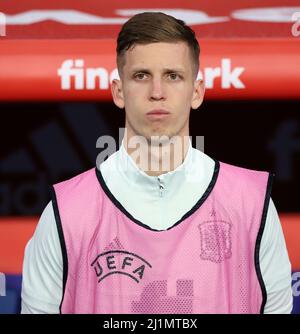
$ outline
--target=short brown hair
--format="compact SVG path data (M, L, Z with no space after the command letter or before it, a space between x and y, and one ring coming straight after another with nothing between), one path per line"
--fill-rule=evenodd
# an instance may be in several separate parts
M125 62L124 57L127 50L128 50L136 44L146 44L160 42L177 42L181 41L186 42L189 47L195 67L195 74L197 75L199 68L199 60L200 48L197 40L195 36L195 32L183 21L161 12L145 12L134 15L122 26L121 32L120 30L117 41L117 65L120 74Z

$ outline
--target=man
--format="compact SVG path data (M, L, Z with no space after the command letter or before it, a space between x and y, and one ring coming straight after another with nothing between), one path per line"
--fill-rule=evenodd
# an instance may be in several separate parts
M120 79L112 82L113 102L126 112L126 132L120 149L97 167L68 180L54 185L51 202L46 207L33 237L26 247L23 276L22 313L261 313L290 313L292 307L291 268L279 219L273 202L270 198L272 177L269 173L250 170L216 161L197 149L192 148L189 139L189 123L190 109L197 109L203 101L204 89L202 80L197 80L199 65L199 46L193 31L181 21L162 13L140 13L126 22L118 36L117 61Z

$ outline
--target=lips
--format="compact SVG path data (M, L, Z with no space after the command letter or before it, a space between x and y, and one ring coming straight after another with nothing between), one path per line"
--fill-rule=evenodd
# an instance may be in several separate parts
M156 109L154 110L153 110L147 113L147 115L166 115L171 113L166 110L162 109Z
M147 119L153 121L160 121L168 118L170 114L168 111L164 110L152 110L146 114Z

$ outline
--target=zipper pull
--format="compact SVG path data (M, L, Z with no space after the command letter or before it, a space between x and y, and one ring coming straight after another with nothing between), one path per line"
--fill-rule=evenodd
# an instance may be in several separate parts
M160 193L160 197L163 197L163 194L164 186L160 178L158 176L159 189Z

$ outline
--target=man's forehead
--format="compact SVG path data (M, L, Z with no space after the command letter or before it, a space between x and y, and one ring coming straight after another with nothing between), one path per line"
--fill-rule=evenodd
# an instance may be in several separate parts
M183 42L173 43L169 43L157 42L159 43L141 44L137 44L125 53L126 60L125 65L127 64L127 68L131 71L149 67L153 67L161 69L166 70L170 69L180 71L186 71L186 67L190 62L190 57L185 57L190 55L188 53L188 48L187 44Z
M134 56L141 53L146 53L151 52L152 49L155 53L156 51L163 52L174 52L174 50L183 54L188 52L189 48L186 42L180 41L178 42L159 42L143 44L135 44L131 46L129 50L126 51L126 54Z

